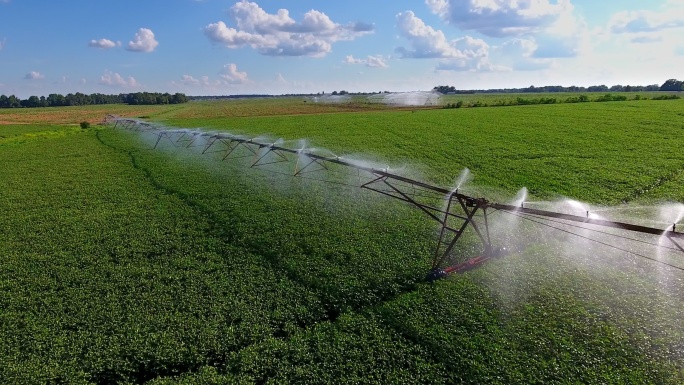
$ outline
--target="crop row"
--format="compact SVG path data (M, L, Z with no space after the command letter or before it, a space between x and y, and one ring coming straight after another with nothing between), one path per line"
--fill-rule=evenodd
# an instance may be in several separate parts
M7 382L136 383L257 382L286 383L359 382L391 383L440 382L492 383L607 382L643 383L650 382L677 383L681 378L662 349L678 347L680 328L658 336L645 329L621 327L617 319L653 319L656 331L679 315L641 301L610 302L602 284L640 296L652 288L647 279L614 285L626 277L606 268L600 282L549 246L517 253L478 272L432 285L418 283L427 268L434 241L434 225L412 209L367 193L252 169L239 162L226 162L191 151L152 151L133 134L108 130L77 130L1 148L0 238L0 378ZM678 300L663 293L648 298L653 301L676 305ZM655 310L636 317L628 310L643 306ZM639 332L659 339L653 345Z

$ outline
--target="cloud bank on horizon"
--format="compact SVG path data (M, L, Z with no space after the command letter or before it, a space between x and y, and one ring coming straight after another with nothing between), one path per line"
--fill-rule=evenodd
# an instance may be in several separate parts
M684 4L677 0L656 0L647 3L634 0L596 2L592 0L412 0L387 4L356 0L320 3L286 0L275 6L260 0L170 0L164 7L125 0L111 6L103 17L99 8L86 0L76 0L68 5L49 4L38 14L32 5L15 0L0 0L0 59L5 70L0 74L0 94L45 95L50 93L155 91L182 92L191 94L304 93L343 89L351 91L426 90L443 83L462 88L499 88L535 85L653 84L684 75L676 72L684 63ZM77 25L81 28L54 28L54 24Z

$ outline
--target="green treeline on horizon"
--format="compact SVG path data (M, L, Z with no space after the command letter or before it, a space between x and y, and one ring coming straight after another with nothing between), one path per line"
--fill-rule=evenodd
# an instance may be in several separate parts
M176 94L142 92L113 95L109 95L97 93L88 95L78 92L74 94L70 93L66 95L56 94L51 94L46 97L31 96L23 100L13 95L8 96L4 95L0 95L0 108L25 108L48 107L75 106L114 104L145 105L178 104L188 102L189 98L184 93L174 93Z
M182 93L176 93L140 92L114 95L95 93L89 95L78 92L65 95L53 93L47 96L31 96L26 99L21 99L13 95L0 95L0 108L25 108L48 107L75 106L113 104L146 105L178 104L188 102L191 98ZM684 90L684 82L676 79L669 79L660 86L656 84L646 86L616 85L609 87L605 85L598 85L586 87L572 86L566 87L558 85L537 87L531 86L523 88L487 89L470 90L458 89L454 86L442 85L434 87L433 90L444 94L508 93L550 93L567 92L571 93L588 92L634 92L673 91L678 92ZM340 91L341 96L348 93L345 91ZM200 100L204 97L194 97ZM258 95L262 96L272 96L270 95ZM338 93L333 91L333 95Z
M483 90L466 90L458 89L453 86L436 86L432 90L445 94L464 94L487 93L549 93L566 92L570 93L587 92L642 92L665 91L684 91L684 82L676 79L670 79L660 86L656 84L646 86L614 85L610 87L603 85L598 85L586 87L574 86L565 87L560 85L539 87L531 86L524 88L491 89Z

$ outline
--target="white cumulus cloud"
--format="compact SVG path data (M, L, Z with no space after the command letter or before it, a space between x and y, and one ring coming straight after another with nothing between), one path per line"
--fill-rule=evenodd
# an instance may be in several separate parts
M108 70L107 69L100 78L99 84L110 86L113 86L125 88L136 88L140 85L135 78L128 76L130 77L125 78L119 74Z
M385 60L382 56L375 56L369 55L367 58L363 59L358 58L354 58L352 54L345 57L343 62L347 64L360 64L364 65L368 67L387 68L388 66Z
M24 76L24 79L31 80L37 80L44 79L44 75L41 73L37 71L31 71Z
M119 42L115 42L111 40L103 38L102 39L96 40L91 40L88 44L89 47L104 49L110 49L121 45L121 43Z
M565 41L562 34L554 32L544 36L542 42L544 46L534 36L524 37L515 37L500 44L493 46L481 39L466 35L455 39L448 39L443 32L427 25L410 10L397 15L397 26L401 35L408 40L410 47L400 47L396 49L402 58L417 58L440 59L435 69L439 71L452 71L495 72L541 70L549 68L555 63L550 57L564 57L568 55L565 50L571 51L575 48L565 46ZM552 39L559 47L555 53L545 45L551 43ZM449 2L443 0L444 5Z
M231 63L225 65L223 70L219 76L226 82L230 84L241 84L246 83L249 81L247 72L242 72L238 71L236 64Z
M631 33L654 32L669 29L684 28L684 7L677 12L657 12L648 10L632 11L625 11L614 14L609 22L609 28L612 33Z
M604 30L604 41L620 45L624 52L635 52L634 59L643 60L648 56L654 57L658 56L663 63L668 63L667 57L671 60L678 59L681 51L678 47L682 44L684 32L684 3L674 0L652 9L646 10L620 11L611 16ZM647 50L648 55L644 55L642 50Z
M463 30L471 30L493 37L499 37L521 35L540 32L553 23L564 14L572 10L570 0L503 0L425 0L430 10L447 22Z
M194 88L199 87L206 90L217 92L230 88L251 83L251 81L248 77L247 72L239 71L237 65L233 63L230 63L223 66L222 70L218 73L218 79L212 79L208 76L203 76L196 78L191 75L183 75L179 81L173 81L169 84L173 86L178 86L188 88Z
M236 28L228 26L225 22L221 21L207 25L204 29L204 33L212 42L224 45L229 48L237 48L248 46L265 55L276 56L301 56L322 57L332 51L332 44L339 41L349 41L372 32L374 27L368 24L358 22L343 25L332 21L325 13L315 10L311 10L304 14L300 23L291 18L287 9L280 9L274 14L269 14L256 3L243 0L231 6L229 13L234 20Z
M448 40L443 32L427 25L410 10L397 15L397 26L402 36L408 40L411 48L400 47L396 49L402 58L428 58L450 59L439 64L438 70L462 70L491 69L488 59L490 46L483 40L467 36L456 39Z
M216 80L212 81L208 76L201 76L199 79L194 77L191 75L182 75L180 82L172 81L171 84L173 86L177 86L196 87L200 86L206 89L217 89L223 84L220 80Z
M553 65L554 61L548 58L541 58L537 57L539 50L538 42L531 38L513 38L494 48L492 52L492 58L501 66L510 70L523 71L531 71L547 69Z
M135 52L153 52L158 45L159 44L155 37L154 33L149 29L145 28L140 28L135 35L133 40L129 41L129 42L126 48L127 50Z
M200 84L200 80L197 79L190 75L182 75L182 77L180 83L184 85L191 86L196 86Z

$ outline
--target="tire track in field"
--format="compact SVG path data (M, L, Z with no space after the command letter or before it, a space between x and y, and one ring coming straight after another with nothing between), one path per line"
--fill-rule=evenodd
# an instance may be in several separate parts
M285 276L288 280L309 290L320 299L325 315L316 321L308 322L298 322L298 330L302 332L307 328L322 322L335 323L342 313L334 304L321 295L321 289L302 280L297 271L290 268L279 258L278 253L265 248L257 243L250 242L246 243L239 240L233 226L204 205L192 199L190 195L178 190L164 185L155 178L151 170L143 166L136 155L142 150L120 148L103 140L100 134L102 130L98 130L95 136L100 143L118 153L126 155L129 159L133 168L141 172L150 185L156 190L166 195L175 197L196 212L207 223L209 234L216 237L223 242L245 248L251 255L264 258L255 258L255 263L259 263L263 267ZM350 306L352 312L360 314L415 290L420 285L417 283L406 283L394 292L379 296L376 300L361 306ZM195 373L201 368L190 362L185 368L171 367L168 373L159 373L154 377L150 377L143 368L138 372L130 374L140 383L146 383L154 379L172 376L177 376L183 373ZM220 369L224 367L233 367L230 363L230 359L220 352L216 352L215 357L207 357L207 365ZM282 327L273 333L272 337L287 341L294 337L296 333L288 333ZM240 349L246 349L259 343L245 345Z

